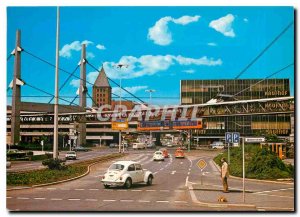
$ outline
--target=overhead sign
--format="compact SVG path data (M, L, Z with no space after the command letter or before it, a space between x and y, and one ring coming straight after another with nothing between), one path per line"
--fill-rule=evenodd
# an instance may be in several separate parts
M239 143L240 137L240 133L238 132L226 132L225 135L225 142L228 143Z
M247 137L246 139L245 137L245 142L248 143L256 143L265 142L265 138L263 137Z
M110 126L112 126L112 130L123 130L128 129L128 122L127 120L123 120L119 119L120 120L112 121L112 125Z
M197 166L202 170L207 166L207 164L205 160L201 159L197 162Z

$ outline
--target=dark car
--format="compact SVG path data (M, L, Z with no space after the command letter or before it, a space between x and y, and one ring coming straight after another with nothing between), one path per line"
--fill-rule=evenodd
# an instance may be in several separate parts
M91 150L91 149L80 146L73 148L73 151L81 151L86 152Z
M108 146L111 148L115 148L119 146L117 143L112 143Z

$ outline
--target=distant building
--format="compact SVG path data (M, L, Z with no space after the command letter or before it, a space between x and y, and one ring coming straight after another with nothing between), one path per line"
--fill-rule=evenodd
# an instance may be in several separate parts
M127 110L132 110L136 104L134 102L130 101L121 101L121 105L126 106ZM120 105L120 101L116 100L112 100L111 103L112 110L114 110L115 106L119 106Z
M111 95L112 89L108 81L108 79L105 72L103 66L93 86L93 107L99 107L102 105L106 105L106 104L110 105L111 103Z

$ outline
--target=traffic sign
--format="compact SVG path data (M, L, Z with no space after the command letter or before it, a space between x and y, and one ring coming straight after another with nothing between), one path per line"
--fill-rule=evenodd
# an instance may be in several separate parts
M236 132L232 133L233 137L232 135L233 139L233 143L239 143L240 137L240 133Z
M111 127L112 125L112 130L123 130L128 129L128 121L126 120L120 120L122 119L111 122L112 123Z
M265 142L265 138L263 137L247 137L246 139L245 137L245 142L248 143L256 143Z
M225 135L225 142L228 143L232 143L233 141L233 137L232 139L233 136L231 132L226 132Z
M202 159L200 159L197 163L197 165L201 170L202 171L207 165L206 161Z

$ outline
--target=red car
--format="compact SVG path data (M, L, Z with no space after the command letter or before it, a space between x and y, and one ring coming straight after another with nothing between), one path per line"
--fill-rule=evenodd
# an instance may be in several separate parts
M184 154L183 150L179 149L178 148L175 152L175 158L184 158L185 157Z
M163 148L158 151L161 151L163 154L164 158L168 158L169 156L167 149Z

